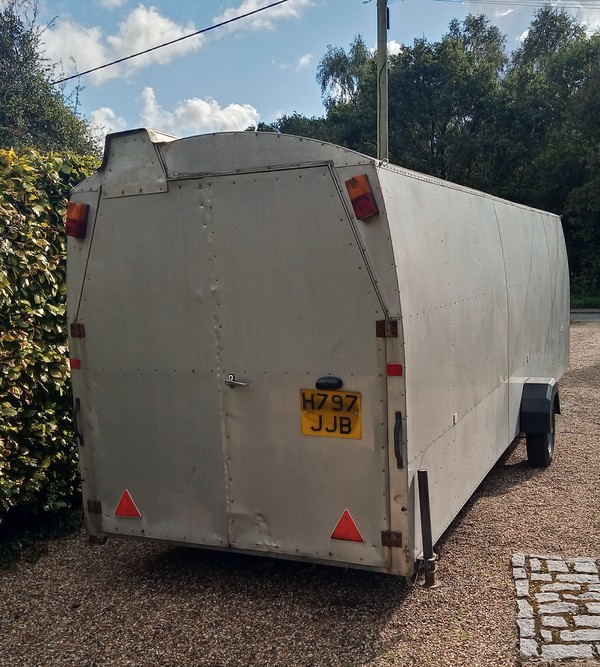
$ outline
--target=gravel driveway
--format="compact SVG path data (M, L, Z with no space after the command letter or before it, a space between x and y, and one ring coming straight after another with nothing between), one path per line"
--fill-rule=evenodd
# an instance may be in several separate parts
M551 468L537 471L527 465L524 441L511 448L490 474L438 544L440 589L407 588L403 579L342 569L110 539L105 546L89 545L83 533L51 544L48 554L33 566L24 562L9 571L0 572L0 666L78 666L227 666L240 665L357 667L398 665L505 666L518 664L515 599L510 565L513 552L549 552L572 556L599 556L600 508L598 485L600 478L600 323L573 325L571 370L561 382L562 417L557 419L557 455Z

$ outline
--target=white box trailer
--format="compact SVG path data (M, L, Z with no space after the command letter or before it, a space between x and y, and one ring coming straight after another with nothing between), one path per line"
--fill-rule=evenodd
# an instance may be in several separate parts
M74 190L68 212L68 307L72 376L87 528L92 537L120 536L355 567L409 576L423 552L416 471L427 471L432 532L426 540L437 540L518 433L525 432L533 465L548 465L554 449L554 412L559 411L557 382L569 364L569 294L567 262L560 220L556 216L394 166L327 143L290 136L247 132L214 134L177 140L146 129L109 135L102 168Z

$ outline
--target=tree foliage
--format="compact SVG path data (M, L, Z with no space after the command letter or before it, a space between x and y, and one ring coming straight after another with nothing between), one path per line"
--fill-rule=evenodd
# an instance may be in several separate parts
M328 45L327 52L318 65L316 78L320 86L326 108L330 108L339 102L353 102L358 92L359 86L366 73L371 56L360 34L352 42L347 52L342 48Z
M41 36L43 31L36 25L37 11L36 0L8 0L0 11L0 147L18 149L33 147L43 151L66 150L84 154L93 154L96 150L88 124L71 106L61 90L52 86L50 82L54 75L54 70L41 55Z
M68 195L72 187L85 178L95 165L94 159L62 154L41 154L31 149L19 157L14 151L0 150L0 489L0 523L5 514L17 505L33 511L53 510L65 505L77 488L76 451L71 425L69 377L66 328L66 278L64 220Z

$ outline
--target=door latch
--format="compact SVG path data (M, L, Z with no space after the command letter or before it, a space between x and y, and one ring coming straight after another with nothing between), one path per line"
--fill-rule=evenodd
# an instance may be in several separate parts
M225 380L225 383L228 387L233 388L241 387L242 388L249 388L250 384L248 382L240 381L236 380L235 374L229 374L227 380Z

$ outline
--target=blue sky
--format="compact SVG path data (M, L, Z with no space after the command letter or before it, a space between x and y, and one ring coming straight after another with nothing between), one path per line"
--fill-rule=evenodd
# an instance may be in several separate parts
M346 48L359 32L370 48L376 45L376 0L288 0L284 4L251 17L112 68L80 78L79 110L106 132L145 126L181 136L214 131L244 129L260 120L266 122L295 111L310 117L324 114L319 88L315 80L316 69L329 44ZM39 23L51 23L42 36L47 56L61 66L64 75L78 72L213 25L218 22L269 4L274 0L75 0L39 0ZM390 48L412 43L416 37L439 39L453 17L461 19L469 13L484 13L507 35L509 48L515 48L531 20L533 7L522 4L460 2L428 0L390 0ZM568 11L597 29L600 10L585 9L589 0L580 0L580 6Z

